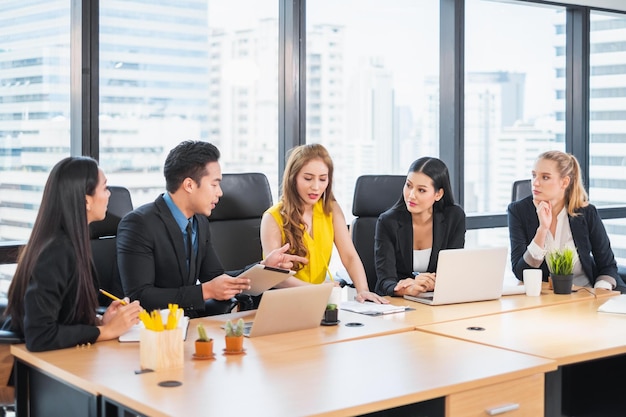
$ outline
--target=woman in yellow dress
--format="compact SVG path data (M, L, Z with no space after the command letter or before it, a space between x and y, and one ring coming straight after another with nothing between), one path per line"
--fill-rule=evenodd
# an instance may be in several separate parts
M370 291L363 266L351 239L343 213L332 193L333 163L326 149L321 144L306 144L292 149L283 176L282 195L280 201L265 212L261 224L261 242L265 254L290 242L290 253L307 258L308 264L294 264L295 276L287 279L278 287L289 287L301 285L325 283L327 277L332 278L328 269L334 243L341 260L357 290L356 300L362 302L367 300L379 303L388 303L385 299Z

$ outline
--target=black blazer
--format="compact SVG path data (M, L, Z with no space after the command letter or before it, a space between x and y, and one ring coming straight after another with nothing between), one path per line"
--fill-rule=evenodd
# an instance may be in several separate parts
M78 286L75 251L68 237L63 234L54 238L48 246L44 248L37 261L25 293L24 302L24 312L23 335L25 339L27 349L31 351L44 351L72 347L82 344L94 343L100 334L99 329L95 326L84 324L70 318L76 301L76 294ZM18 333L23 333L17 323L11 322L12 329ZM93 291L97 292L97 283L94 278Z
M612 277L618 287L624 287L624 282L618 275L616 263L605 228L595 206L591 204L578 210L580 215L574 217L568 216L571 232L583 270L593 286L599 276ZM519 280L523 280L523 269L540 267L543 271L543 280L548 281L549 271L545 259L541 264L531 265L526 260L532 261L530 254L526 254L528 246L534 237L539 226L539 222L532 196L509 204L507 211L511 248L511 260L513 272Z
M412 276L413 268L413 234L411 214L403 207L398 209L392 208L381 214L376 224L374 253L377 278L376 292L381 295L394 295L394 288L400 280ZM433 245L428 267L428 272L436 272L439 252L442 249L464 248L466 227L465 222L465 213L459 205L445 207L444 212L434 211L433 216Z
M196 278L201 282L209 281L225 272L219 259L212 245L208 217L196 214L198 250L195 261L195 274L189 279L183 235L162 195L153 202L142 206L127 214L121 221L118 227L117 242L117 253L120 276L125 295L133 299L138 299L144 309L149 310L167 308L168 303L175 303L185 310L185 315L198 316L193 311L204 312L205 306L201 286L196 285Z

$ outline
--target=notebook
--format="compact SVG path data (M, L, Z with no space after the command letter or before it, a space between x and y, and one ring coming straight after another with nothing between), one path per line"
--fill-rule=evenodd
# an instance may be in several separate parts
M514 285L508 284L510 285L504 285L503 288L502 294L503 296L525 294L526 290L525 289L525 285L522 284L518 285Z
M272 288L289 277L295 274L295 271L271 267L260 264L256 264L236 277L244 277L249 278L251 282L251 288L242 292L249 295L257 296L269 289Z
M244 330L244 335L250 337L261 336L319 327L334 284L320 284L278 289L264 292L253 322L246 323Z
M471 248L441 250L439 254L434 291L414 296L404 295L405 299L431 305L449 304L488 300L500 298L503 290L504 276L508 250L506 247L497 247L493 248Z

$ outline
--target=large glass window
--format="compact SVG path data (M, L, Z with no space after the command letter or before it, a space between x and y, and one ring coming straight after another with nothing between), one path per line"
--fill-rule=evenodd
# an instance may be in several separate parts
M318 0L307 2L306 44L306 142L321 143L327 147L333 159L335 167L334 192L349 222L355 180L361 174L406 174L410 162L421 156L437 156L438 144L439 2L435 0Z
M23 241L28 239L39 208L44 185L50 170L55 163L70 153L70 0L33 0L26 2L18 0L0 1L0 241ZM14 265L0 265L0 296L4 296L15 269Z
M549 149L565 150L564 140L565 126L565 57L564 53L565 35L565 14L563 8L530 4L476 0L466 0L465 64L465 91L464 208L467 213L504 212L511 198L511 187L515 180L529 178L533 162L539 153ZM466 242L468 246L493 244L494 234L478 233ZM496 241L508 246L508 230L502 229Z
M163 163L169 150L184 139L211 141L221 150L222 172L262 172L266 174L274 191L278 184L276 159L278 139L278 0L190 1L151 1L148 9L144 0L100 0L100 162L112 185L123 185L130 189L134 207L152 200L164 190Z
M590 16L590 111L589 118L590 140L590 150L589 189L591 202L600 207L626 204L626 133L626 16L622 14L613 14L592 12ZM626 264L626 219L618 219L605 222L618 263Z

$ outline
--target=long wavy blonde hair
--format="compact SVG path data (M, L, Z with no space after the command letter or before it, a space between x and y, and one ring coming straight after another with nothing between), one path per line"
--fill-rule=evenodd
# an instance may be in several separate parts
M312 160L319 159L328 167L328 185L322 197L323 201L323 209L325 214L330 214L332 210L332 204L335 200L332 190L333 176L333 162L326 148L319 144L307 144L293 148L290 152L283 175L280 213L283 221L283 228L285 236L285 243L290 243L289 253L304 257L309 255L304 243L305 224L303 218L303 202L297 191L297 177L304 165ZM295 264L293 270L302 270L303 264Z
M544 159L556 162L556 168L562 178L569 177L570 181L568 186L565 191L565 202L568 214L573 217L579 215L578 209L586 206L589 204L587 192L584 187L579 164L576 158L572 155L564 152L554 150L545 152L539 155L538 160Z

